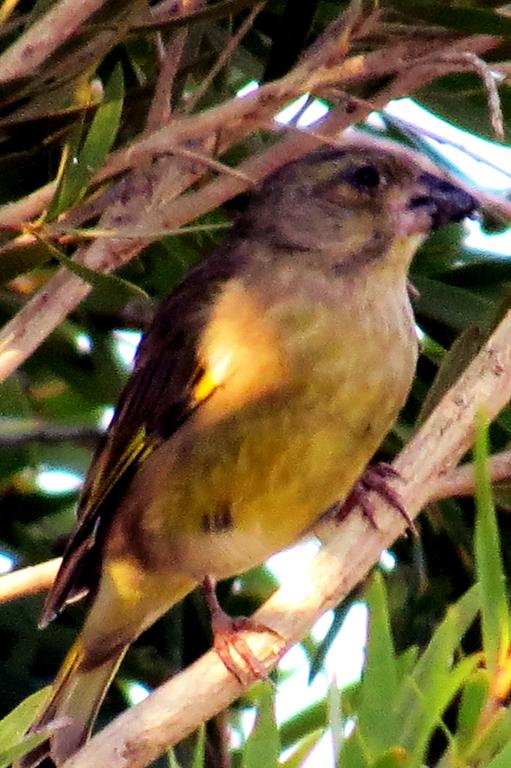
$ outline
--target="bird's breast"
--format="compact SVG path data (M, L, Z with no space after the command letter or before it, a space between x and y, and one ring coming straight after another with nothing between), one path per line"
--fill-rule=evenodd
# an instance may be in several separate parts
M332 291L322 296L319 285L306 295L295 292L277 298L244 291L237 285L232 316L225 306L214 317L205 335L202 349L204 358L218 361L219 384L184 430L148 459L142 473L141 496L147 495L147 484L154 492L144 514L146 532L152 530L155 542L167 541L161 549L162 556L179 563L196 577L208 573L221 578L246 570L297 539L332 503L349 492L392 424L407 395L415 366L416 345L406 293L388 302L383 295L370 298L361 290L358 297Z

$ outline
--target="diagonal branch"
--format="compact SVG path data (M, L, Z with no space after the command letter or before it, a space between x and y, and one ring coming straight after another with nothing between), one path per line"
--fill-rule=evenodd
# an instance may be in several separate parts
M189 668L160 687L143 702L122 714L65 763L65 768L86 768L92 764L120 768L143 768L170 746L178 742L239 697L244 688L224 667L214 652L209 652ZM474 419L482 406L490 418L494 418L511 398L511 312L508 313L492 336L455 385L450 389L427 421L396 460L395 465L403 480L398 489L410 517L415 517L427 501L436 481L454 467L472 444ZM316 532L324 545L299 578L283 585L255 615L256 620L272 628L285 639L287 648L302 638L325 611L337 605L364 577L386 547L405 532L405 521L378 498L374 506L378 529L370 528L360 515L353 514L340 525L325 522ZM250 645L268 671L276 665L279 655L274 646L274 636L270 633L247 634Z
M9 602L18 598L47 591L52 585L61 562L61 557L49 561L19 569L0 576L0 604ZM450 471L436 476L431 482L426 503L459 496L473 496L475 492L474 469L472 463L467 463ZM495 483L511 478L511 451L507 450L491 456L488 460L488 470L491 481ZM60 429L58 434L37 432L33 435L15 435L16 444L23 441L39 440L69 439L69 434ZM93 431L85 432L85 437L93 437ZM71 438L76 438L76 433L71 433Z
M0 83L5 83L16 78L20 78L34 72L58 47L69 39L89 17L105 4L105 0L82 0L78 3L74 0L60 0L34 23L0 57Z

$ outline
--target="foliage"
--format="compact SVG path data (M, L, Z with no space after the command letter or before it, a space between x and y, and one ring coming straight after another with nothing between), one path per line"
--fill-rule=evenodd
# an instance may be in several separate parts
M142 331L155 305L204 254L221 241L225 227L244 203L241 197L200 218L195 229L164 233L150 223L135 234L123 220L100 219L122 189L115 177L101 176L116 149L131 147L166 120L147 121L165 63L164 45L176 53L176 71L167 70L173 114L195 114L231 99L250 80L265 82L288 75L304 52L349 5L341 0L268 0L217 72L211 71L256 3L244 0L186 4L115 3L105 2L34 69L5 79L5 58L0 54L0 318L6 322L64 266L93 286L88 296L0 387L0 549L20 566L58 556L73 522L76 486L50 492L41 471L66 472L83 479L97 437L130 369L120 357L117 331ZM235 724L243 711L258 705L258 723L241 750L232 752L233 764L249 768L259 765L301 766L328 726L344 768L460 765L500 768L510 763L507 661L509 637L508 583L511 566L509 494L505 486L496 490L497 518L488 495L483 459L479 460L477 519L472 499L434 503L421 518L421 538L395 542L396 566L385 580L377 574L367 592L371 615L366 667L361 681L339 695L334 685L328 697L277 727L267 686L244 698L231 714ZM461 224L431 236L416 259L411 278L419 293L414 306L424 345L413 389L398 424L382 446L379 458L392 459L510 304L511 261L493 245L508 223L490 205L481 223L487 235L484 251L467 248ZM382 50L396 42L452 40L471 35L499 35L499 44L484 56L490 64L510 60L511 18L502 2L438 0L366 2L353 3L366 18L379 8L379 26L350 42L353 57ZM42 634L35 631L42 598L28 597L0 606L0 715L6 715L23 699L50 682L84 611L76 605ZM210 642L200 598L194 595L138 639L103 707L100 726L126 706L127 682L138 681L151 688L202 653ZM453 64L453 72L422 86L413 99L453 125L494 141L483 71ZM55 2L3 2L0 6L0 45L5 54ZM222 600L231 613L249 614L273 589L274 579L262 568L223 588ZM137 254L111 277L71 259L91 242L111 242L115 234ZM426 135L385 113L382 129L362 125L360 129L416 147L459 176L462 172ZM278 135L267 127L228 143L229 127L215 139L221 161L233 167L275 145ZM12 749L33 711L30 698L11 719L0 722L0 766L13 759ZM303 644L312 677L317 674L353 599L338 607L331 630L321 642L308 637ZM211 749L217 736L214 724L207 729L203 745L182 744L170 762L185 765L216 765ZM345 86L352 98L364 101L377 98L394 73L383 69ZM490 430L493 449L502 450L509 442L511 415L507 408ZM499 89L507 138L511 127L509 71L503 68ZM11 204L35 193L44 202L13 223ZM333 87L314 93L331 107L340 100ZM202 167L195 189L212 178L216 169Z

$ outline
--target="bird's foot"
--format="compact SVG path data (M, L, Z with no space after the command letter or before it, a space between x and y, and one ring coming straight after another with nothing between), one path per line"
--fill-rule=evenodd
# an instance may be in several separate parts
M406 522L411 531L416 534L417 530L413 520L409 515L403 504L399 493L389 485L389 480L399 478L399 474L391 465L383 462L368 466L343 502L335 505L333 510L334 518L338 521L345 519L356 507L360 507L363 515L374 528L378 528L374 513L374 506L369 496L370 492L374 492L382 498L400 514Z
M219 657L225 666L235 677L242 684L268 679L268 672L262 662L257 658L240 633L244 631L271 633L275 636L277 645L283 648L285 643L283 638L276 631L265 625L258 623L247 617L230 617L221 607L216 596L214 579L207 577L203 581L202 586L211 616L213 636L214 640L213 645Z

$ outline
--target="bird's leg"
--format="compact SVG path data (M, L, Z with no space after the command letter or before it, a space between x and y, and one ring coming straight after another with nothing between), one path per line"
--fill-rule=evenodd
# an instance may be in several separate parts
M261 661L256 657L239 633L244 630L256 632L271 632L278 638L279 644L284 645L284 640L276 631L247 617L231 617L220 607L215 588L216 584L214 578L206 576L202 582L202 588L211 616L214 646L217 653L224 665L241 683L268 679L268 673Z
M389 485L388 480L400 477L398 472L389 464L381 462L374 465L368 466L342 503L333 506L333 514L337 522L345 519L355 507L359 506L364 517L377 529L377 525L374 516L374 507L369 497L371 491L379 495L403 517L411 531L416 535L417 531L414 521L408 514L397 491Z

